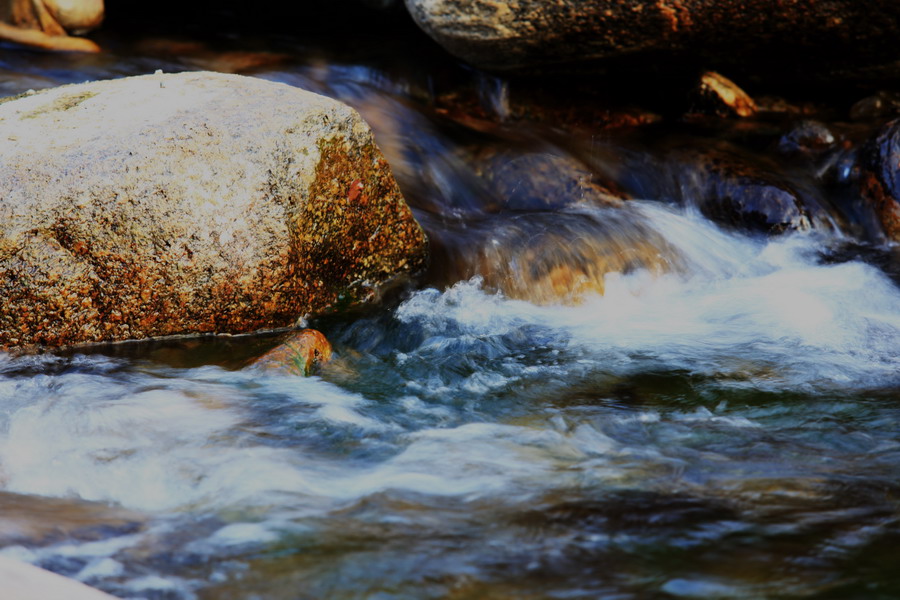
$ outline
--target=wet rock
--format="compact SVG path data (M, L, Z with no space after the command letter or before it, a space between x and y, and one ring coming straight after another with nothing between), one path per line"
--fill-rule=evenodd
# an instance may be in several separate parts
M0 579L3 583L3 600L33 600L39 598L64 598L68 600L115 600L114 597L76 581L64 577L24 562L0 556Z
M581 213L528 213L512 216L501 216L467 227L467 231L450 231L445 246L438 241L435 259L441 279L438 283L446 285L476 276L482 277L485 289L501 292L509 298L526 300L538 304L578 304L587 294L604 294L606 276L611 273L629 273L642 269L658 274L677 269L681 260L680 255L657 232L642 224L636 216L625 211L609 208Z
M102 540L117 535L131 534L143 529L146 517L125 509L99 502L90 502L78 499L65 499L0 492L0 547L19 545L30 546L46 546L62 542Z
M496 199L499 210L520 211L554 210L573 205L606 206L618 204L623 196L619 193L614 193L610 188L599 181L597 175L571 156L562 153L538 152L489 151L474 159L476 174L484 180Z
M304 329L291 335L278 346L254 361L250 366L257 369L301 376L308 376L314 374L317 369L330 361L332 354L331 345L322 333L313 329Z
M771 234L808 229L813 226L828 227L831 218L814 199L803 194L784 178L780 177L774 165L769 165L724 148L701 150L690 149L674 151L668 158L677 199L684 204L695 206L708 218L723 225L737 229Z
M694 0L667 2L652 0L604 0L593 2L574 0L520 0L516 2L491 2L480 0L405 0L410 13L422 29L453 54L477 66L494 69L528 69L536 66L638 56L664 56L668 53L693 53L719 60L747 61L748 57L760 58L762 50L782 49L778 57L825 52L830 56L863 56L883 59L897 54L893 48L898 29L899 5L891 0L860 3L855 0L824 2L800 0L756 0L734 3Z
M900 93L894 92L881 91L873 95L858 101L850 108L850 118L855 121L868 121L878 119L890 118L900 113Z
M82 34L99 26L104 19L104 7L103 0L0 0L0 39L27 45L56 50L90 52L96 52L100 49L94 42L81 38L68 36L68 32Z
M876 214L887 237L894 241L900 241L900 119L886 124L875 137L864 148L862 159L861 187L863 196Z
M694 95L692 111L723 117L751 117L757 113L757 105L749 95L729 79L715 72L705 72L701 77Z
M383 288L423 268L426 252L425 236L408 208L367 126L350 107L286 85L234 75L188 73L140 77L57 88L0 104L0 171L0 296L0 347L57 346L196 333L239 333L294 326L300 318L375 300Z
M812 155L820 153L833 147L836 142L835 136L826 124L817 121L807 120L799 123L790 131L780 138L777 148L782 152L790 154Z

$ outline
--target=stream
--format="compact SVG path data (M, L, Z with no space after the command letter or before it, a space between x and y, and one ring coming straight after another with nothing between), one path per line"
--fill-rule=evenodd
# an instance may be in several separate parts
M97 37L108 51L97 56L61 55L0 47L0 95L88 80L197 69L244 73L333 96L356 107L371 124L407 198L432 240L433 262L419 285L372 311L313 321L334 344L336 358L316 376L304 379L243 368L279 340L266 336L131 343L78 352L0 358L0 551L124 598L152 600L718 598L898 598L900 590L900 257L880 236L851 191L853 144L779 155L804 115L780 113L742 125L726 120L677 121L614 97L602 119L584 123L537 100L528 116L516 111L516 82L478 72L399 40L352 49L308 44L293 37L103 32ZM762 181L786 181L806 202L802 212L772 223L726 223L698 199L704 178L691 152L722 152L748 159ZM813 115L836 137L856 143L875 128L829 105Z

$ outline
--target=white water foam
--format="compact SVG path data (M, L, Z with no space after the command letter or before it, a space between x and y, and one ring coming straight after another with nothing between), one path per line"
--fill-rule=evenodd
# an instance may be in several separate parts
M682 370L773 390L858 389L896 384L900 372L900 291L879 269L863 263L818 264L814 251L823 241L812 234L799 234L766 240L725 233L701 218L682 215L649 202L632 207L675 246L685 261L684 272L655 276L643 270L626 275L612 273L606 276L605 295L587 296L579 306L537 306L484 293L477 278L439 293L433 290L420 292L397 310L399 320L419 323L438 335L458 329L464 336L500 336L517 327L536 326L557 334L558 349L581 348L598 369L623 374L641 370Z

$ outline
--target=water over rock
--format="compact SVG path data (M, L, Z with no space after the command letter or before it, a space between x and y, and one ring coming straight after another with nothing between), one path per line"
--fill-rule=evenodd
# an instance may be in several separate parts
M540 305L580 303L585 296L604 293L606 276L611 273L627 274L639 270L645 270L656 275L680 269L682 259L680 255L664 238L629 211L608 207L588 210L573 209L566 212L524 212L509 218L491 218L478 223L468 223L464 230L452 231L449 240L436 239L434 261L444 280L437 282L446 285L461 280L479 276L486 290L502 292L508 298L527 300Z
M753 160L727 145L699 150L683 148L672 151L668 157L678 201L695 206L709 219L726 226L741 230L774 233L808 229L813 226L828 227L830 217L814 199L804 194L779 173L776 166L759 159Z
M56 88L0 104L0 208L0 347L70 345L181 334L238 333L293 326L300 318L374 300L385 286L423 268L426 255L426 237L412 215L366 125L356 112L341 103L285 85L232 75L187 73L172 75L161 74Z
M692 53L723 60L733 53L735 62L760 57L758 53L776 48L794 51L781 57L825 51L832 55L863 55L874 59L897 55L891 49L899 27L900 6L890 0L861 3L854 0L819 1L791 0L755 0L739 3L704 0L659 1L641 0L583 2L579 0L519 0L515 2L495 2L479 0L405 0L410 13L423 30L453 54L479 67L519 71L539 66L646 55L664 56L668 53Z

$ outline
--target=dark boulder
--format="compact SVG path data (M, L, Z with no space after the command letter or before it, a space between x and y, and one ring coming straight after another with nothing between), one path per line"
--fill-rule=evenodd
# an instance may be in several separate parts
M479 67L503 70L525 70L543 66L640 56L697 55L720 62L745 63L750 60L774 59L783 62L798 56L820 60L824 57L852 58L885 62L899 55L895 42L900 29L900 5L892 0L829 0L750 0L742 2L723 2L719 0L687 0L673 1L641 0L517 0L513 2L489 2L481 0L406 0L407 8L421 28L451 53Z

